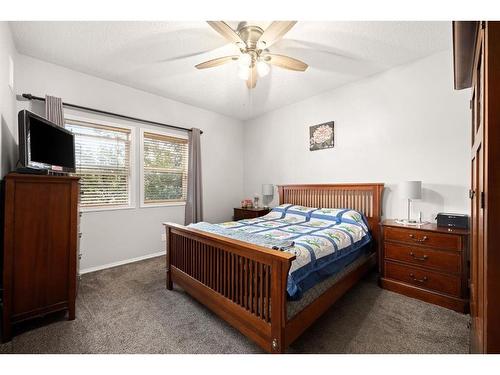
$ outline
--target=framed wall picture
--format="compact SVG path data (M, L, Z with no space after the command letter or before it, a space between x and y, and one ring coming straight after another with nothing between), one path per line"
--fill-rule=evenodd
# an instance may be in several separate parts
M310 151L322 150L323 149L334 148L334 121L324 123L312 126L310 126L310 139L309 143Z

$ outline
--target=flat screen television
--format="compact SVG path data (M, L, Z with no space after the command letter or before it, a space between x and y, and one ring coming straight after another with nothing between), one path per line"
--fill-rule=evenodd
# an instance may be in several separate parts
M18 115L19 139L19 156L21 167L41 171L65 172L66 173L75 171L75 146L74 135L69 131L27 110L21 110Z

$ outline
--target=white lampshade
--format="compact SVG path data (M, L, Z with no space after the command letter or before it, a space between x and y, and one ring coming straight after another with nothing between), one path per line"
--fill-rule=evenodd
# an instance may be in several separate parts
M265 196L272 196L274 191L274 188L272 184L262 184L262 195Z
M401 196L408 199L421 199L422 197L422 190L421 181L405 181L400 183L399 187L401 192Z

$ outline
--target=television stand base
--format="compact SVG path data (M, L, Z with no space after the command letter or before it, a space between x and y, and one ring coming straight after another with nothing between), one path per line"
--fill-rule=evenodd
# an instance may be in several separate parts
M27 167L21 167L16 169L16 173L25 174L30 174L45 175L49 175L49 171L44 169L40 169Z

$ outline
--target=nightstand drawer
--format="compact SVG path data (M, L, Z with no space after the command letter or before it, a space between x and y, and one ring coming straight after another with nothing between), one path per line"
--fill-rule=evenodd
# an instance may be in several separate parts
M384 246L385 257L389 259L405 262L416 265L435 269L440 271L454 273L461 273L461 256L459 252L453 252L441 251L424 247L399 244L396 243L386 242Z
M410 229L411 228L403 228L385 227L384 232L385 240L392 241L397 241L404 242L415 245L422 245L440 248L443 249L455 250L459 251L462 247L460 236L442 233Z
M260 217L265 215L269 213L271 209L263 208L250 209L240 208L234 208L234 212L233 219L235 221L246 219L251 219Z
M258 217L258 213L254 212L255 211L239 210L235 210L235 220L249 219Z
M384 265L386 278L400 281L423 288L440 292L459 297L461 289L461 282L460 277L456 276L442 274L437 272L422 269L410 266L398 264L390 262L385 262Z

